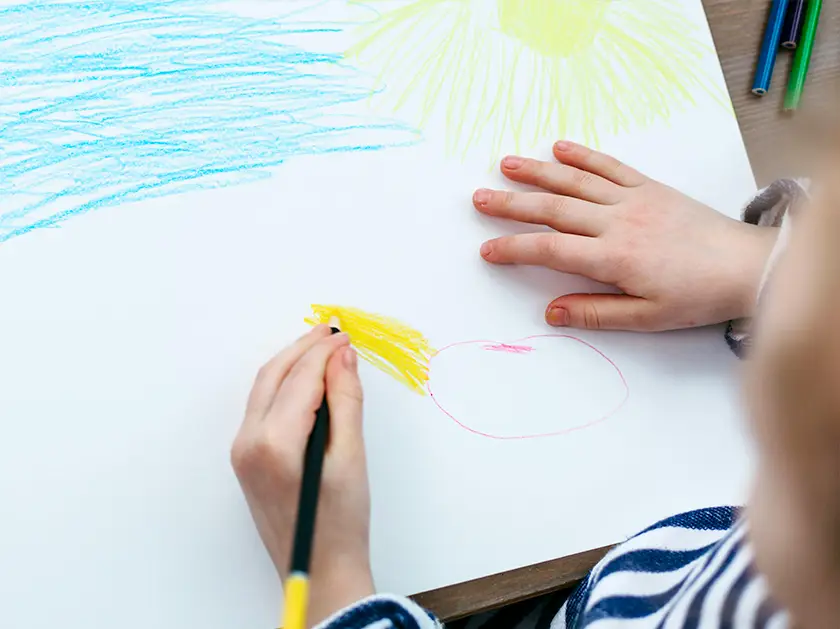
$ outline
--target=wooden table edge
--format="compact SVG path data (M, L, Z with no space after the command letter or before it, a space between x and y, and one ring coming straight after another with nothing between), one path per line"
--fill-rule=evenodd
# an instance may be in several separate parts
M452 621L470 615L487 611L548 593L574 587L601 560L612 547L606 546L557 559L418 594L412 597L418 604L434 613L443 621Z

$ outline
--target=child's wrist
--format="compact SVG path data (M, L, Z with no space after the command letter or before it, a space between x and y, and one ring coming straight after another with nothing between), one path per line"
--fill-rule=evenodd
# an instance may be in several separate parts
M309 614L309 626L312 627L322 622L341 610L376 593L369 564L352 563L333 566L324 573L313 575Z
M737 301L733 306L733 319L745 318L754 316L767 265L776 242L780 230L776 228L749 226L745 226L741 249L737 258L739 262L738 267L734 272L740 274L742 279Z

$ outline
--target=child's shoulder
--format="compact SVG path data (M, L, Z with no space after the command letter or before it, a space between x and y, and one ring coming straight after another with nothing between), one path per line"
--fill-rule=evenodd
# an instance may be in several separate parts
M682 629L701 627L729 628L748 627L787 627L786 615L770 601L765 580L753 569L753 556L747 537L747 523L740 519L738 508L718 507L684 513L659 522L614 548L595 568L569 599L551 627L577 629L600 626L602 621L611 620L609 627L678 627Z

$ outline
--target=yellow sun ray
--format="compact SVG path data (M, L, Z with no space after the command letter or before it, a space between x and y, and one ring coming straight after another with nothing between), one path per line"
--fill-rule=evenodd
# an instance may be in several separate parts
M541 138L575 137L595 145L601 136L648 126L695 105L700 95L708 96L731 112L724 92L703 69L703 62L714 51L700 39L700 30L673 0L366 0L361 3L376 10L378 17L358 28L355 44L346 51L347 58L374 73L383 88L374 98L377 106L396 112L411 111L417 125L425 128L437 116L444 121L448 151L462 155L488 141L494 155L505 145L533 144Z
M351 342L361 358L421 395L425 395L428 378L429 361L435 351L423 334L407 325L389 317L366 312L356 308L331 305L323 305L313 304L312 315L304 319L309 325L326 324L334 317L338 320L340 329L349 335Z

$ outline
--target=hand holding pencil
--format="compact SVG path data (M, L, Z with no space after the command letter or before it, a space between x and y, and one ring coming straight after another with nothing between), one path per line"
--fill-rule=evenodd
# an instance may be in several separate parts
M369 530L370 504L362 425L362 390L356 367L356 356L345 334L332 335L329 326L318 326L265 364L259 372L250 395L245 417L232 449L232 462L260 535L281 578L285 581L290 567L305 454L318 410L325 398L329 408L329 438L324 456L309 582L310 590L307 625L312 626L344 607L374 592L369 560Z

